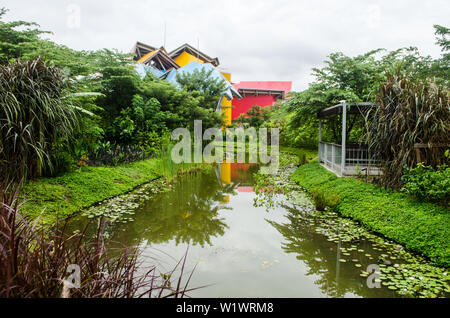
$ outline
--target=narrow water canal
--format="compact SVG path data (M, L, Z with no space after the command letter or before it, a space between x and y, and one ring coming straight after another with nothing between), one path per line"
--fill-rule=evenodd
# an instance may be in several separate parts
M169 271L184 254L190 244L187 266L188 271L197 265L189 287L210 285L188 293L193 297L395 297L398 293L382 285L378 288L368 288L367 279L359 274L377 259L384 251L372 242L365 240L345 245L331 240L317 231L317 225L305 208L286 202L284 195L277 196L281 204L267 211L265 207L254 206L253 175L259 167L245 164L222 164L222 166L199 173L182 177L167 191L154 195L143 195L128 222L118 222L109 229L113 241L139 244L144 250L144 255L150 256L152 263L156 262L161 271ZM74 220L76 226L81 227L88 219L82 216Z

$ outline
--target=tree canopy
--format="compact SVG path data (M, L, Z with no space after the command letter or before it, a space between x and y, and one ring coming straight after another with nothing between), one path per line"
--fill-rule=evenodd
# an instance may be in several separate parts
M435 24L437 44L441 47L443 53L441 58L435 59L429 56L422 56L417 48L413 47L403 48L389 52L384 49L376 49L364 54L353 57L347 56L340 52L333 53L329 55L322 68L313 68L314 80L305 91L297 92L292 92L287 100L282 106L292 114L288 124L292 131L297 131L299 136L317 136L317 114L320 110L337 104L342 100L349 102L375 102L380 88L387 80L390 74L401 73L414 81L418 81L432 78L435 83L448 89L450 77L449 58L449 42L448 37L449 29ZM325 138L340 140L340 119L336 117L328 120L324 130ZM357 123L358 119L354 118L355 123L349 125L357 130L348 131L348 135L356 140L362 138L361 129ZM302 137L295 137L296 141L300 143L315 143L312 139L298 140ZM307 134L299 132L305 129L314 129L315 133Z

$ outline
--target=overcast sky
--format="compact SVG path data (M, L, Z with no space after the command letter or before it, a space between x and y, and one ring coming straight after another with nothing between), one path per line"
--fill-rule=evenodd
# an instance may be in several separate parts
M37 22L44 29L54 33L50 38L58 43L77 49L91 50L105 48L114 48L127 53L137 40L158 47L164 45L164 25L166 25L165 48L169 51L187 42L196 47L199 43L200 50L212 57L218 57L223 69L232 73L232 81L255 80L292 80L295 91L305 89L312 80L311 69L322 65L323 60L332 52L340 51L348 55L357 55L376 48L384 48L391 50L407 46L417 46L423 55L440 56L440 50L435 44L433 24L450 26L450 6L448 0L367 0L363 1L349 0L317 0L313 1L273 0L193 0L131 0L127 1L109 0L74 0L70 1L60 0L27 1L23 0L2 0L0 5L10 9L5 20L21 20Z

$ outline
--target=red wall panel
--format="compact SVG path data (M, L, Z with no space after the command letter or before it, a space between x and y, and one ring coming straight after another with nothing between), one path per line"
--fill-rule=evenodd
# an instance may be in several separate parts
M247 96L240 100L238 99L233 99L232 104L234 108L232 110L232 120L238 118L240 114L244 113L245 114L253 105L257 105L262 107L274 104L275 100L274 96L260 95L258 96ZM277 90L281 90L285 91L286 98L292 87L292 81L243 81L238 83L234 83L233 85L236 90L240 88L256 89Z
M272 96L262 95L258 95L260 96L248 96L241 99L236 98L232 100L233 109L232 110L232 120L238 118L240 114L244 114L249 110L250 110L252 106L257 105L262 107L266 106L271 105L275 102L275 98Z

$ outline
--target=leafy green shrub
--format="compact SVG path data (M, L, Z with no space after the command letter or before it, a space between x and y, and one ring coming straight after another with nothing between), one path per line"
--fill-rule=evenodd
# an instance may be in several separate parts
M404 183L402 190L402 192L412 195L422 200L437 201L441 201L448 202L450 198L450 167L446 165L438 165L435 170L432 166L427 166L419 162L415 168L409 168L405 167L402 179Z
M52 170L48 169L44 170L44 176L48 177L53 176L59 175L60 174L71 171L75 167L73 158L69 153L65 151L60 151L62 152L57 152L51 155L50 159L52 162L53 169Z
M322 211L324 211L326 207L333 209L340 203L341 199L341 197L337 194L325 191L322 189L318 187L314 187L311 191L311 193L313 200L315 206L317 210Z
M305 152L299 152L297 158L298 156L298 164L301 165L302 165L308 162L307 156Z
M236 122L234 123L246 124L250 127L260 128L265 122L269 119L270 107L262 107L257 105L253 105L246 113L244 116L244 114L240 114L238 118L234 120Z
M332 193L330 193L326 195L326 198L327 206L333 209L341 202L341 198L338 194Z
M326 207L325 196L323 192L319 190L320 189L316 187L311 190L311 194L313 199L314 204L317 210L322 211L324 211Z
M89 158L88 162L89 166L116 166L122 164L134 162L146 159L155 156L156 152L147 152L146 148L140 145L129 145L111 144L110 142L106 142L99 145L95 150L90 152L87 157Z
M203 69L201 70L195 70L191 73L184 72L177 74L177 81L183 90L189 93L193 97L198 100L199 106L206 109L215 110L220 99L227 89L227 83L222 79L216 78L212 75L214 70L207 70Z
M156 132L152 131L141 131L143 132L138 132L136 139L139 147L146 153L155 154L159 154L163 145L167 144L166 138L167 134L168 133L163 133L163 135L162 136Z

